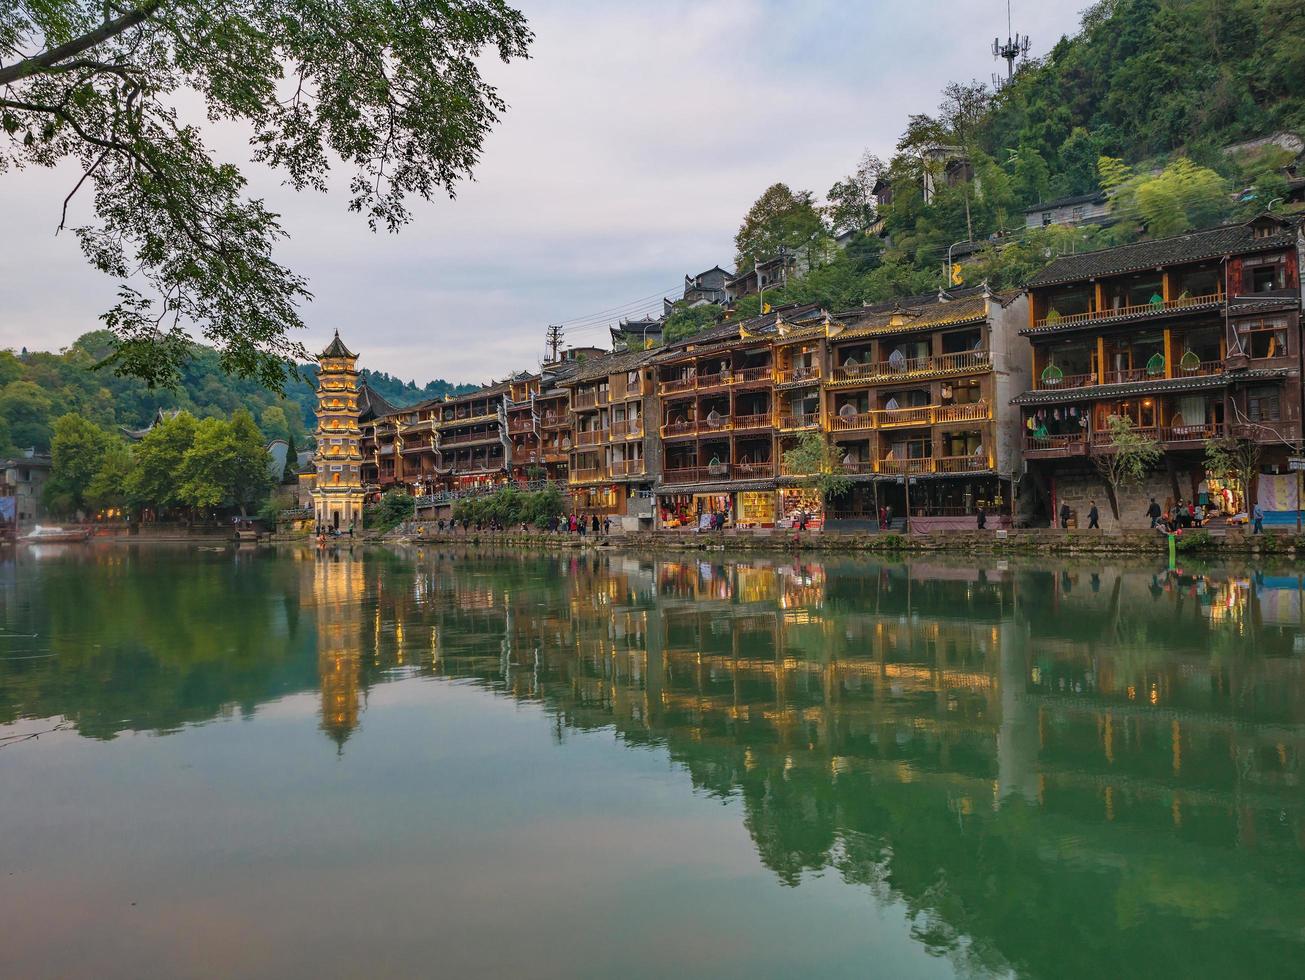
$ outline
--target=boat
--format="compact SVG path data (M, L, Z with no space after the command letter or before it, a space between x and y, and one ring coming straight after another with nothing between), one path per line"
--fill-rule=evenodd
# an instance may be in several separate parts
M21 542L29 544L54 544L83 542L89 539L92 532L87 528L81 528L67 529L55 526L44 526L39 524L34 526L33 530L19 538Z

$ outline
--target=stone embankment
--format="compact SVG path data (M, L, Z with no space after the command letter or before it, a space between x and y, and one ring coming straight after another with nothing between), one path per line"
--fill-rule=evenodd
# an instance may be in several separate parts
M427 525L400 530L386 537L386 541L419 545L490 545L525 551L617 548L624 551L673 553L712 550L775 552L796 550L847 554L866 553L921 553L1065 555L1166 555L1169 547L1165 536L1155 531L1137 530L1104 531L1043 529L999 531L950 531L928 534L812 532L657 532L615 533L603 536L506 531L441 532ZM1267 532L1261 536L1233 529L1213 531L1186 531L1176 543L1183 555L1252 557L1259 556L1294 557L1299 550L1305 553L1305 537L1283 532Z

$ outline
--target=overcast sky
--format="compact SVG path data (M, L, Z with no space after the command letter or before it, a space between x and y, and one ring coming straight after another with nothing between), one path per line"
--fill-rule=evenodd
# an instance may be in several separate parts
M566 322L568 343L605 343L617 315L660 308L660 295L676 296L685 274L732 262L732 239L744 212L766 186L780 180L823 196L832 182L852 170L865 148L887 158L910 112L932 111L946 81L990 78L992 36L1006 33L1005 0L807 0L680 0L658 2L519 0L536 35L530 61L489 68L510 108L487 142L475 182L463 185L456 200L417 206L415 222L396 235L369 232L363 219L347 211L345 194L292 193L271 176L245 165L254 192L265 197L291 236L278 257L308 279L316 299L303 310L309 349L321 349L336 328L366 366L415 380L487 381L539 362L547 323ZM59 349L98 325L97 315L113 303L114 284L87 266L72 234L53 235L62 199L76 177L71 171L0 174L0 347ZM1062 34L1075 32L1083 0L1014 0L1014 28L1032 35L1034 55L1045 53ZM245 164L239 133L216 132L212 141L226 158Z

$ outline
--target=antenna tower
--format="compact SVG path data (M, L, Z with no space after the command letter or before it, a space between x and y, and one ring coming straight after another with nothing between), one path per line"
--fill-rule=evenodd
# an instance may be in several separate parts
M995 59L1004 59L1007 63L1008 69L1007 76L1003 81L995 72L992 76L994 88L1000 88L1011 81L1013 77L1015 61L1027 58L1030 45L1029 35L1012 34L1010 0L1007 0L1008 34L1004 44L999 37L993 39L992 52Z

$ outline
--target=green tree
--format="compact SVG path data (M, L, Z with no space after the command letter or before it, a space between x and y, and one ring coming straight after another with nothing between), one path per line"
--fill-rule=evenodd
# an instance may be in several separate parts
M126 510L130 504L129 486L134 469L134 465L130 448L122 439L110 438L107 442L98 467L86 490L86 502L95 510Z
M185 458L194 443L199 423L191 414L184 412L158 423L137 445L134 454L134 464L126 485L128 497L135 506L163 509L186 504L182 489L185 478Z
M115 336L111 360L116 369L160 384L176 384L193 349L186 327L193 325L216 348L222 368L279 387L287 359L304 359L304 351L288 332L301 325L297 305L309 296L303 279L274 261L274 245L284 234L275 214L245 192L245 179L235 166L215 161L197 128L180 120L183 92L200 96L207 118L242 122L250 130L254 159L283 172L294 188L325 190L329 157L339 157L353 169L349 207L365 215L370 225L396 229L409 220L408 199L452 191L476 164L484 138L506 107L479 69L487 48L505 61L525 56L532 38L522 15L500 0L415 0L397 5L348 0L337 3L290 3L283 0L130 0L108 5L79 0L10 5L0 16L0 170L74 163L83 173L70 190L92 187L96 221L75 231L90 264L120 281L118 302L103 318Z
M190 507L201 510L214 509L229 504L228 480L235 463L235 443L229 424L220 419L206 418L196 424L193 442L183 456L180 470L181 482L177 491L178 498Z
M1118 521L1120 514L1119 499L1120 491L1129 486L1139 483L1148 471L1157 464L1162 457L1161 449L1154 438L1136 429L1131 419L1125 416L1110 415L1107 419L1107 447L1093 452L1092 461L1106 485L1109 499L1114 516Z
M736 265L740 271L750 270L754 262L777 255L782 246L793 252L806 248L826 232L824 223L810 191L793 191L785 183L776 183L767 188L748 211L735 237Z
M827 195L828 202L825 210L830 225L834 230L864 232L870 228L876 219L875 200L873 190L878 179L886 170L884 162L867 150L863 155L855 171L832 185Z
M275 484L277 477L270 472L270 457L262 434L248 411L242 409L234 413L230 422L230 430L234 448L231 469L228 476L227 488L231 502L239 509L244 517L263 500Z
M675 306L663 325L663 343L669 344L694 335L715 324L723 313L722 307L712 304L692 307L680 300Z
M260 428L267 440L283 439L288 441L291 433L290 426L285 410L279 405L271 405L263 408L260 417Z
M10 382L0 392L0 418L4 418L9 428L9 439L20 449L32 448L49 449L51 437L51 421L55 413L56 402L52 396L32 381L21 379Z
M845 495L853 484L852 478L848 475L836 447L821 434L808 431L801 436L795 446L783 453L782 461L785 474L799 478L800 485L815 489L824 501Z
M51 444L52 467L43 492L45 505L56 513L70 514L86 509L89 502L88 492L94 478L101 466L109 441L106 433L80 415L69 413L58 418L54 423Z
M389 531L405 521L412 519L415 514L416 501L413 496L401 490L392 490L385 493L376 507L371 509L367 525L384 533Z

